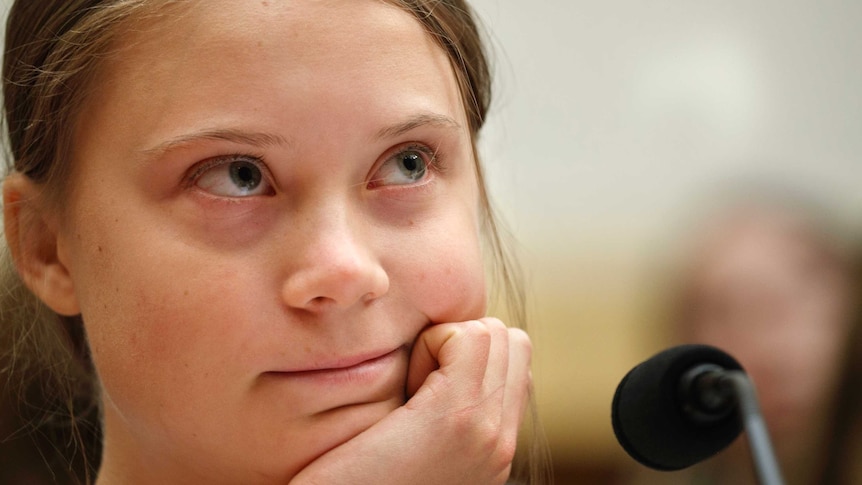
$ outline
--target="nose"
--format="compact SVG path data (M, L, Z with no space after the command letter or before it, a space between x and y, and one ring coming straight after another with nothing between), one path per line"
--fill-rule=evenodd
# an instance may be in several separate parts
M369 232L364 230L362 218L352 217L344 211L319 211L319 215L311 219L301 228L295 228L294 234L299 233L300 244L289 249L293 261L292 268L283 285L283 300L289 307L316 312L331 308L347 308L355 304L370 302L386 294L389 288L389 277L367 240Z

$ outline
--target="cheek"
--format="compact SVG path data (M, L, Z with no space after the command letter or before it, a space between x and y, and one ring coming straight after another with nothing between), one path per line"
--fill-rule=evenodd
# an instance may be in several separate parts
M118 402L149 399L156 403L201 391L196 388L232 368L218 364L220 359L231 354L238 361L248 353L239 351L245 344L244 336L254 334L243 327L248 311L235 301L249 301L247 293L262 293L259 288L250 287L255 281L244 281L244 273L227 270L242 264L232 265L230 259L197 250L159 230L135 231L134 224L115 223L112 219L90 220L86 227L90 230L81 234L73 251L73 275L93 357L106 393ZM190 373L197 375L197 380L182 379Z
M485 316L486 308L486 294L481 261L481 257L475 260L455 262L450 260L444 260L433 270L418 276L416 286L423 289L423 293L419 297L417 302L420 310L434 323L458 322L476 319Z
M406 253L390 264L393 279L403 281L398 286L409 295L413 305L433 323L458 322L475 319L485 316L487 301L483 256L475 223L469 218L460 218L456 222L445 227L462 229L436 232L417 231L417 237L421 238L421 250Z

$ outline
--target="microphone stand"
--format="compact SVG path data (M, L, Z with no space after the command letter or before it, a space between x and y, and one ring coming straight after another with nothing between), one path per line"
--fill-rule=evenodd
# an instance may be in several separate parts
M725 371L722 376L722 380L729 383L734 389L738 398L740 417L743 423L750 446L752 458L760 484L765 485L785 485L774 454L764 420L760 411L755 389L749 378L742 371Z

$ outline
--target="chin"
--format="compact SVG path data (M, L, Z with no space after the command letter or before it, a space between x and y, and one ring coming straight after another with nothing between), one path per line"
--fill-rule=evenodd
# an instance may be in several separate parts
M289 449L275 454L270 458L274 466L273 470L282 470L270 476L291 477L308 465L328 452L352 440L379 422L404 403L403 395L388 400L343 406L322 412L307 418L309 422L305 432L295 432L284 438ZM285 456L295 456L292 465L285 469Z

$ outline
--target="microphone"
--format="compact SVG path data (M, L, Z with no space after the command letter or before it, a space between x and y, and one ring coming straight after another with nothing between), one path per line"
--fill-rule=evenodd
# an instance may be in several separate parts
M658 470L671 471L683 469L715 455L734 441L741 432L744 424L750 443L757 474L762 484L783 484L773 453L765 425L759 410L754 388L741 366L734 358L717 348L705 345L681 345L659 353L635 367L622 379L613 398L612 411L612 424L617 439L630 456L642 464Z

